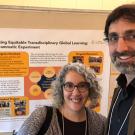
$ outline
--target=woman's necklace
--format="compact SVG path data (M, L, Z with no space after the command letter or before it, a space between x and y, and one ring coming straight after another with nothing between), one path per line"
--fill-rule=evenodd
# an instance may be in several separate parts
M62 131L63 135L64 135L65 128L64 121L64 111L62 107L62 119L63 129L63 133ZM83 135L87 135L87 117L86 108L85 111L85 115L86 119L85 130L85 134Z

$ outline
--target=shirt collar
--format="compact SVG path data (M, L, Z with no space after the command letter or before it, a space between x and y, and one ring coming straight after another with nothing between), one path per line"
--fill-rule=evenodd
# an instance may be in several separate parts
M127 80L125 74L120 74L117 79L117 82L119 86L123 89L127 89L125 92L128 92L128 94L133 92L134 94L135 92L135 78L131 81L127 88L126 88Z
M118 85L122 88L125 88L127 83L127 80L125 75L124 74L120 74L117 79L117 81Z

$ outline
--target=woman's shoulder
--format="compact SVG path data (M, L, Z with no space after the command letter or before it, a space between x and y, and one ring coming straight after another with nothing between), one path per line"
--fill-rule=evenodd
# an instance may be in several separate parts
M43 123L46 117L47 109L47 107L45 106L43 107L39 107L34 110L31 114L24 122L19 131L17 135L25 135L22 133L28 134L32 134L30 135L36 134L36 133L39 129Z
M47 110L50 108L53 109L53 107L48 106L50 107L46 106L42 106L44 107L39 107L32 112L28 119L32 119L32 120L37 122L35 123L39 122L39 124L44 122L41 122L46 119Z
M101 114L94 111L89 108L87 108L88 116L89 114L90 118L94 120L94 121L103 122L103 124L106 120L106 117Z
M95 112L89 108L87 109L88 115L88 122L89 124L90 122L89 127L91 130L92 134L101 135L103 135L105 127L106 121L106 120L105 116L102 115L96 112Z
M47 110L49 109L54 110L55 108L51 106L42 106L44 107L39 107L34 110L31 114L31 116L35 115L33 116L37 115L46 116Z
M34 110L31 114L30 117L35 116L33 117L38 116L44 116L45 115L47 111L47 107L45 106L41 107L39 107Z

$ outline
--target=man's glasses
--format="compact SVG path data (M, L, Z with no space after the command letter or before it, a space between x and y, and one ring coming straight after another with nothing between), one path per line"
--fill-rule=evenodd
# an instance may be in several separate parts
M104 41L106 41L110 44L108 45L114 45L118 43L119 38L123 38L124 41L128 44L130 44L135 43L135 31L134 31L130 33L126 33L122 36L120 36L116 34L112 34L108 35L109 36L105 38Z
M65 91L69 92L73 92L76 87L79 91L80 92L82 93L88 91L90 87L90 84L87 82L81 82L76 85L75 85L71 82L66 82L63 86Z

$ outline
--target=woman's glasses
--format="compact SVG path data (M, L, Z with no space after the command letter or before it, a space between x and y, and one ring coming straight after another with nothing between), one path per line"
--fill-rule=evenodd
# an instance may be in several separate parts
M64 90L68 92L73 92L76 87L79 91L80 92L82 93L88 91L90 88L90 84L87 82L81 82L76 85L74 83L70 82L67 82L63 84Z

